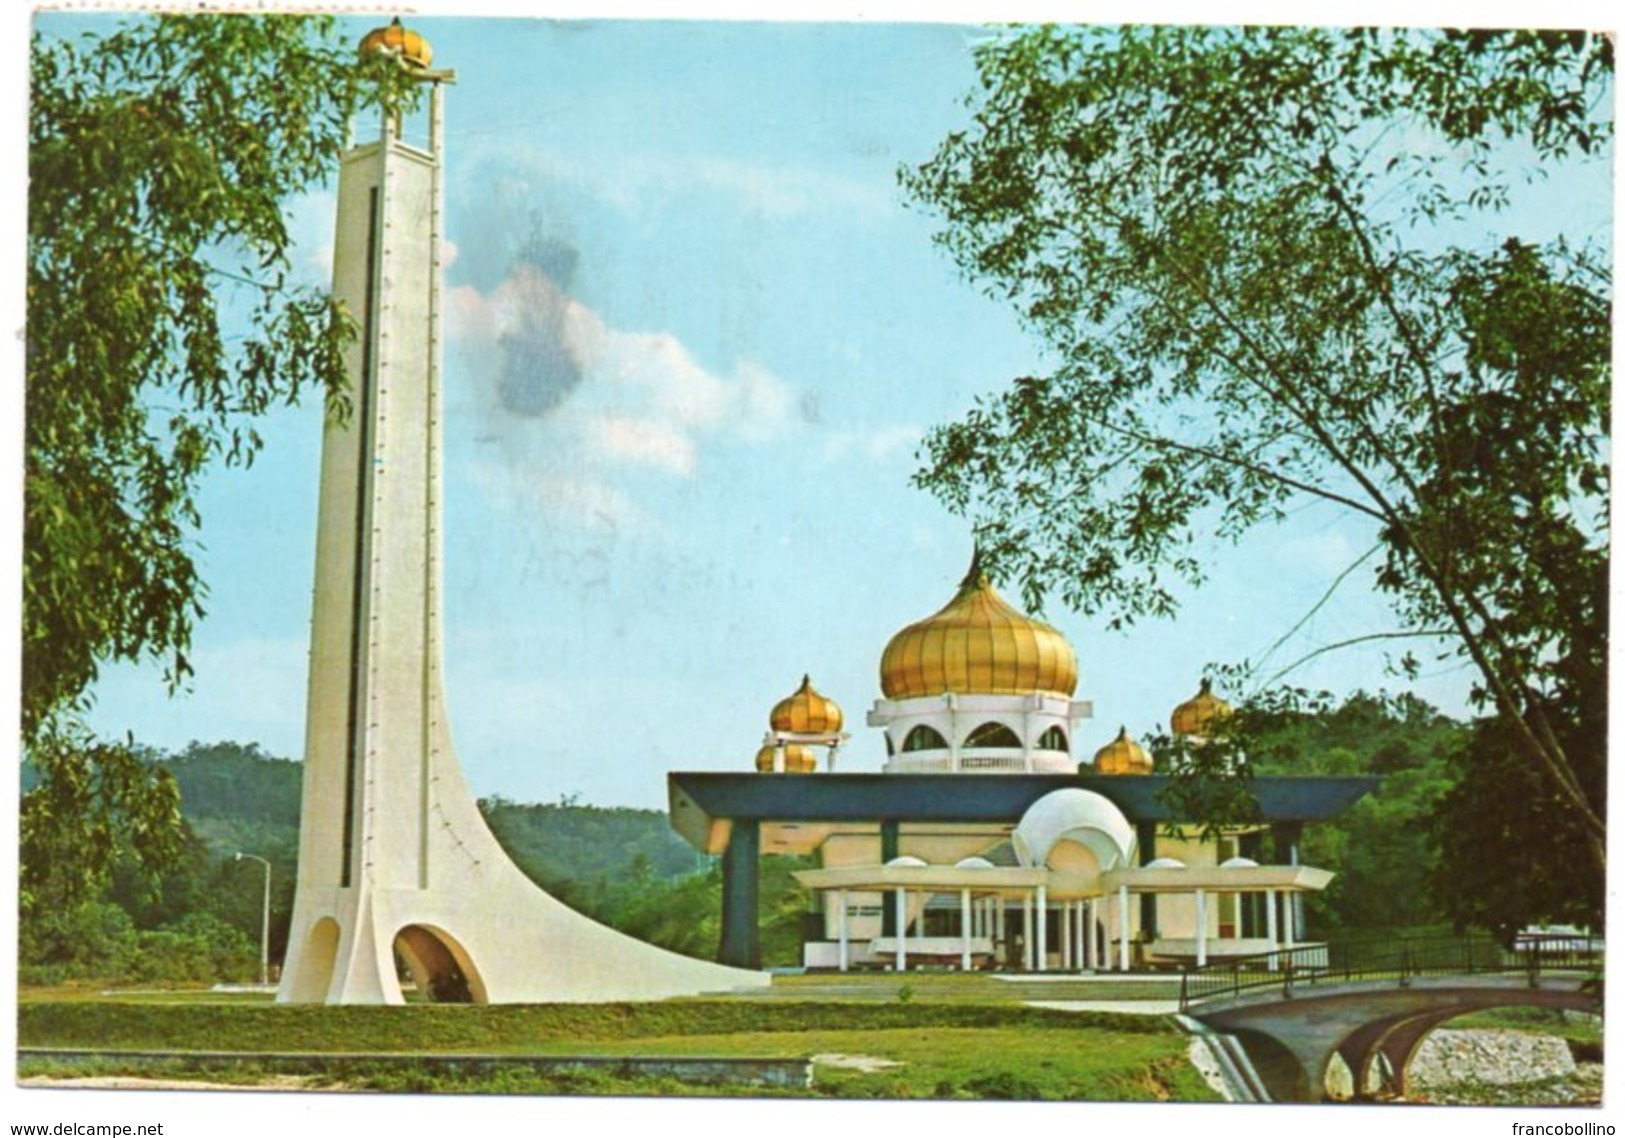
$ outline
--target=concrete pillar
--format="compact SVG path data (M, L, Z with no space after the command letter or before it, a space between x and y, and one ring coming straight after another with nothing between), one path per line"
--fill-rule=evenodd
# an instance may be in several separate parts
M838 970L844 974L849 968L848 893L843 889L838 891L837 896L839 909L837 926L838 934Z
M1198 968L1205 966L1207 959L1207 924L1206 895L1204 889L1198 888L1195 892L1196 946L1196 964Z
M736 819L733 823L728 845L723 855L722 933L718 959L721 963L747 968L759 968L761 957L758 919L760 830L757 819Z
M1130 956L1128 922L1128 891L1126 885L1121 885L1118 893L1117 916L1119 936L1119 970L1125 972L1130 971Z
M1157 857L1157 823L1150 821L1141 821L1136 824L1136 837L1139 865L1146 866ZM1140 896L1140 927L1151 940L1158 936L1157 894L1145 893Z
M1048 914L1047 891L1045 886L1040 885L1037 889L1036 916L1037 922L1035 941L1037 972L1047 972L1047 918Z
M1275 889L1267 889L1265 893L1266 925L1266 934L1271 954L1279 948L1277 916L1277 897ZM1272 955L1269 962L1270 970L1275 970L1278 962Z
M1057 917L1059 924L1059 964L1062 971L1070 971L1072 967L1071 938L1070 902L1063 902L1058 906Z
M1095 970L1097 962L1096 946L1096 934L1094 908L1095 900L1091 899L1081 903L1083 907L1084 967L1091 972Z
M1025 970L1030 971L1034 970L1033 933L1033 911L1031 890L1023 893L1023 908L1022 912L1023 926L1023 965Z
M972 909L970 891L966 889L961 889L961 935L962 941L961 970L968 972L971 968Z
M907 923L906 904L906 892L901 886L895 890L895 903L894 907L896 932L895 941L895 969L899 972L906 971L906 957L905 940Z

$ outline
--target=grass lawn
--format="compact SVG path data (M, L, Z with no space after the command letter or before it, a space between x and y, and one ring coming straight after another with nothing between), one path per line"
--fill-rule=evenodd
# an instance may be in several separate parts
M1216 1097L1186 1060L1189 1040L1166 1017L1064 1012L1021 1006L1022 999L1109 998L1086 983L1039 991L974 975L914 978L845 977L822 986L798 976L775 988L771 997L597 1005L345 1007L275 1006L266 996L184 992L102 996L51 989L21 993L17 1036L24 1047L255 1052L802 1057L862 1057L875 1069L861 1069L840 1058L815 1064L813 1095L862 1098L1058 1099L1108 1101L1214 1101ZM479 1075L359 1062L336 1063L315 1082L391 1090L513 1093L786 1094L781 1090L694 1088L666 1079L624 1079L599 1073L553 1074L508 1070ZM253 1082L253 1063L212 1072L204 1062L123 1061L109 1054L93 1062L95 1073L207 1077ZM60 1063L26 1060L19 1074L70 1075Z

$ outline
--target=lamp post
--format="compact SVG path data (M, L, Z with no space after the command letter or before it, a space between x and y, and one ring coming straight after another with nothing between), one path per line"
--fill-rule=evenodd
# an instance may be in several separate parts
M260 862L264 867L264 886L262 916L262 930L260 960L260 983L262 987L268 985L268 949L271 875L271 863L266 859L256 855L237 852L233 860L239 862L245 859Z

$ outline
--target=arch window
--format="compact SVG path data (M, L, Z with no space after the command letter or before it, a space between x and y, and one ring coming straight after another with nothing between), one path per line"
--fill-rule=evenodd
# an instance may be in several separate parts
M913 727L905 738L902 747L903 753L947 749L948 743L941 734L932 728L923 724Z
M966 738L964 747L971 748L1021 749L1022 743L1014 731L1003 723L987 722L973 729Z
M1059 725L1054 725L1045 730L1037 742L1037 749L1064 752L1069 750L1066 732Z

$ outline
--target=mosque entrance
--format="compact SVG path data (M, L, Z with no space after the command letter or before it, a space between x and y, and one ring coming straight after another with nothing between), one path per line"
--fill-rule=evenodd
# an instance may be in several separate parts
M462 946L443 931L422 925L409 925L398 931L393 946L396 960L410 976L422 998L434 1003L487 1003L484 986Z

